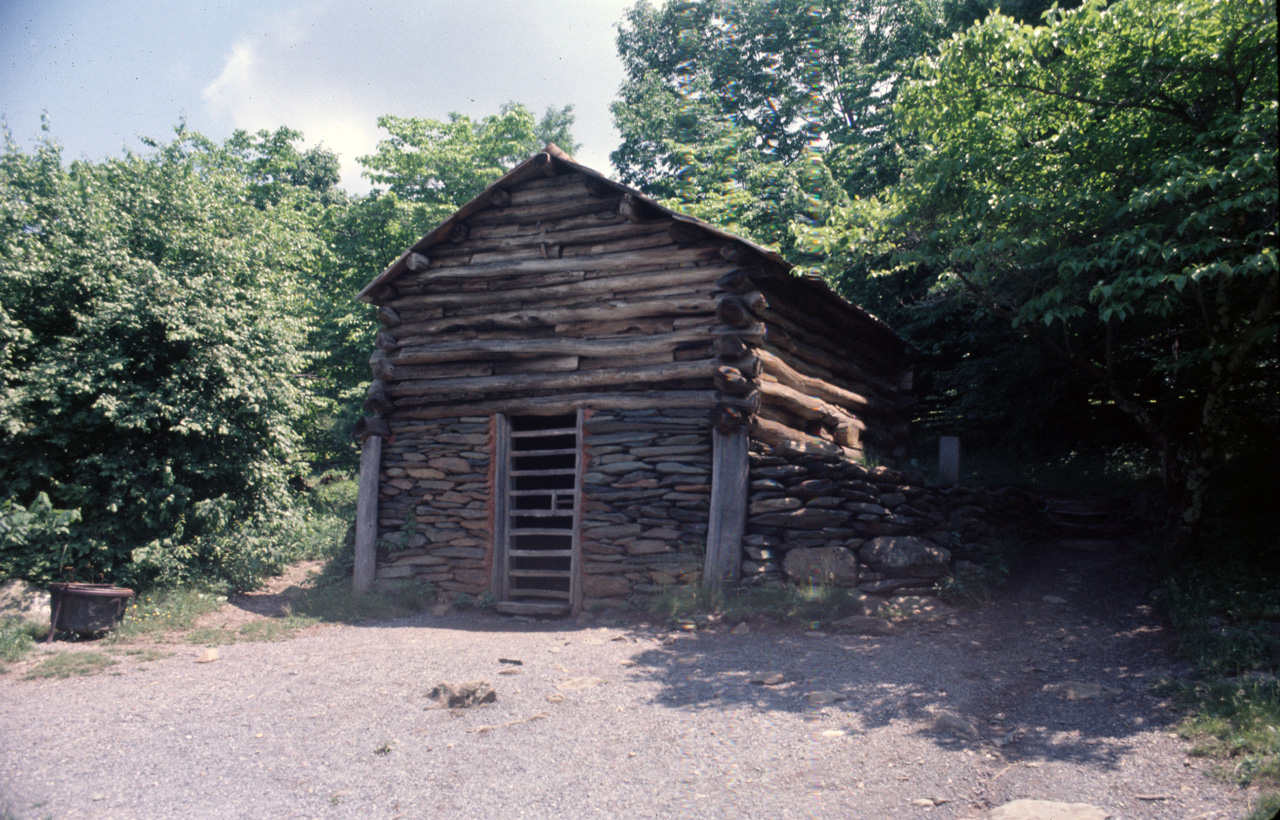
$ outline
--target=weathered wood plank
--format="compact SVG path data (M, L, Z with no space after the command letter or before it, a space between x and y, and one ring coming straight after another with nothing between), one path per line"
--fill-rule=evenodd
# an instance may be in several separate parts
M699 246L671 246L638 250L630 250L564 258L518 259L477 264L433 268L428 271L418 273L414 281L420 283L465 279L493 279L526 274L584 270L606 272L632 272L652 269L656 266L682 264L709 261L716 256L716 248L712 243Z
M375 578L379 480L380 476L382 436L368 436L362 443L358 486L357 516L353 576L353 592L358 595L366 594L370 589Z
M659 391L647 390L628 392L596 392L567 394L539 397L523 397L400 409L395 412L398 419L427 420L457 416L478 416L499 413L542 412L570 412L579 408L608 409L693 408L710 409L716 402L716 391L681 390Z
M626 294L650 292L655 295L666 289L704 287L709 296L720 268L708 266L648 270L542 287L503 288L495 291L418 294L406 294L394 300L394 305L403 315L407 309L424 308L447 308L453 306L477 306L483 309L501 309L512 306L550 304L553 300L568 299L567 304L579 304Z
M592 356L631 355L671 350L676 344L706 339L710 329L703 327L647 336L620 338L566 338L473 340L435 343L402 347L390 360L397 367L403 364L423 364L492 357L535 358L543 356Z
M710 317L714 315L714 303L704 295L691 298L642 298L596 302L572 307L540 309L536 306L526 309L460 317L453 316L424 322L404 322L396 330L397 340L469 329L502 329L521 330L533 327L552 327L570 322L613 321L673 316Z
M545 373L514 373L472 378L434 379L392 383L386 387L386 393L396 399L396 409L438 403L446 396L457 393L477 394L540 390L570 389L635 384L652 384L660 382L687 379L705 379L710 386L717 362L710 359L704 360L663 364L640 367Z
M748 452L749 437L745 429L739 428L727 431L713 428L713 465L706 551L702 581L706 588L716 589L737 583L740 574L742 543L746 521L749 465Z

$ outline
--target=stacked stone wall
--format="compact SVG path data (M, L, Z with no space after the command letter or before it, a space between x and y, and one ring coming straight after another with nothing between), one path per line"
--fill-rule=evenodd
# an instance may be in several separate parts
M882 467L869 468L833 452L814 452L801 447L770 447L754 444L750 459L750 501L743 559L743 582L754 583L785 578L799 582L835 583L875 594L928 591L945 575L963 571L1006 548L1011 523L1034 519L1041 503L1038 498L1016 489L946 488L926 484L922 476Z
M392 421L392 436L383 443L378 516L378 580L407 579L429 581L443 591L478 595L490 589L492 569L492 479L491 460L493 428L489 417L467 417L429 421Z
M589 608L614 606L676 586L697 582L701 573L707 529L711 475L711 431L705 410L666 409L637 411L590 411L583 426L587 468L584 478L581 529L584 605Z

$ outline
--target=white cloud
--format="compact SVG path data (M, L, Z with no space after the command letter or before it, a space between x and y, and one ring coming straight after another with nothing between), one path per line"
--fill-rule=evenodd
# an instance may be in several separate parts
M356 158L373 152L381 135L375 121L382 113L443 119L453 110L479 117L496 112L501 103L518 100L537 112L551 105L575 104L577 139L584 143L579 159L607 171L607 155L615 141L607 106L622 77L613 48L613 25L633 0L559 0L549 5L517 0L388 0L373 7L355 0L308 0L287 10L248 20L227 55L218 76L201 91L208 111L245 130L272 129L284 125L303 131L309 144L321 143L341 156L344 187L354 191L368 191L368 183L360 178Z

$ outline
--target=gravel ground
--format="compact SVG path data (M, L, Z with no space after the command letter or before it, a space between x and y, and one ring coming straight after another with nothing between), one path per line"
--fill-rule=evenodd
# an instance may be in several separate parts
M997 602L884 637L814 634L760 623L739 635L726 626L688 634L632 621L527 622L477 611L365 626L319 626L287 641L223 646L215 663L193 663L203 648L175 644L166 658L119 655L120 664L90 678L23 680L21 664L0 679L0 816L21 818L664 818L971 818L1012 799L1029 798L1096 804L1117 820L1241 818L1248 795L1212 778L1171 732L1174 711L1150 690L1156 678L1180 671L1170 656L1171 638L1143 605L1141 578L1122 555L1035 549L1015 582ZM426 695L436 683L486 679L498 693L492 705L451 711L439 708ZM1043 688L1066 680L1101 684L1119 692L1108 699L1063 701ZM808 694L827 690L845 699L814 705ZM750 682L771 672L786 676L778 686Z

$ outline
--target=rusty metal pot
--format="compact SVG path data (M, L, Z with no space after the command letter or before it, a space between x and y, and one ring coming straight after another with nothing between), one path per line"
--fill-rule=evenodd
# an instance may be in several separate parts
M69 631L85 636L112 629L122 618L129 602L135 595L133 590L108 584L64 583L50 584L51 602L51 629L47 640L51 640L57 630Z

